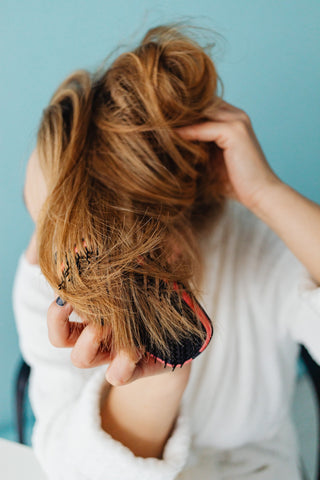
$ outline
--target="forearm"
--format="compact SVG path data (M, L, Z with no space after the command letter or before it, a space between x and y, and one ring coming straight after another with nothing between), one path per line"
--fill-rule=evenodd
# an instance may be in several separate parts
M260 196L251 209L256 215L275 231L278 235L286 244L293 253L305 266L315 281L320 285L320 206L312 201L303 196L283 182L279 181L268 187Z
M102 428L114 438L129 448L136 456L161 458L165 444L171 433L179 410L180 401L187 383L190 365L186 365L181 369L167 373L143 378L124 386L112 387L101 408Z

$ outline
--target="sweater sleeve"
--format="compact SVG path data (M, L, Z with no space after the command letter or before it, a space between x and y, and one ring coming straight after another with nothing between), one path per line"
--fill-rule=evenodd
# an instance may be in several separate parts
M297 342L304 345L308 350L310 354L317 363L320 364L320 287L310 274L304 265L289 251L285 255L288 265L291 267L293 282L290 286L289 294L284 307L284 317L283 322L291 338ZM290 277L290 269L288 268L287 273Z
M254 261L260 265L257 270L256 293L264 309L269 312L270 318L274 318L277 324L276 328L281 338L289 337L293 341L304 345L317 363L320 364L320 287L310 274L306 268L292 252L277 234L261 221L256 224L258 231L255 239L254 254Z
M174 479L182 469L187 459L190 439L187 417L180 411L173 431L165 446L163 459L137 457L126 447L114 439L101 428L100 405L102 393L106 386L105 375L106 366L89 369L78 369L72 363L70 357L71 349L54 348L48 340L46 317L48 306L54 299L54 293L42 274L38 265L30 265L23 252L19 260L13 288L13 304L21 351L25 360L31 367L29 387L30 400L36 420L32 436L32 443L37 458L50 480L115 480ZM73 320L78 320L73 313Z

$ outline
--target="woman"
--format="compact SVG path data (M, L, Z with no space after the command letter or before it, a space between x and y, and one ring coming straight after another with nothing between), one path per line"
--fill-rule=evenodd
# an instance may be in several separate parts
M119 56L109 69L92 77L85 72L78 72L61 84L44 113L39 130L37 147L28 164L25 188L26 203L37 230L20 260L14 288L14 304L23 355L32 368L30 394L36 420L33 436L34 449L49 478L131 479L152 478L264 479L301 478L296 438L289 412L299 343L304 343L316 360L320 362L320 263L318 243L320 236L320 207L282 182L268 165L246 114L216 96L217 76L213 63L201 47L176 27L159 27L148 32L137 49ZM204 307L214 323L214 338L197 360L171 372L144 354L142 332L135 326L138 311L144 327L159 349L166 351L168 334L182 339L200 333L172 310L168 302L159 302L159 290L138 288L135 275L142 271L144 278L167 279L168 292L174 281L182 282ZM44 319L50 302L47 324Z

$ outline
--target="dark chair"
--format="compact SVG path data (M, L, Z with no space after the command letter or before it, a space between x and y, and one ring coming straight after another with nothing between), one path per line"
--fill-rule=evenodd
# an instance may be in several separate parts
M18 437L20 443L25 443L24 433L25 420L24 422L25 410L25 403L27 390L27 386L30 372L30 367L22 360L16 379L16 413ZM320 366L316 364L304 346L301 346L300 356L305 364L307 371L311 379L316 394L318 414L318 432L317 445L320 446ZM318 447L317 470L316 480L320 480L320 450Z
M19 367L16 379L15 391L16 397L16 423L19 443L25 444L25 407L26 397L28 389L27 389L30 372L30 366L23 360L22 360Z
M316 480L320 480L320 447L319 449L320 443L320 366L316 363L314 361L304 346L301 346L300 357L301 357L309 375L311 379L314 389L316 395L317 405L317 418L318 422L317 435L317 443L318 447L317 452L318 450L316 473Z

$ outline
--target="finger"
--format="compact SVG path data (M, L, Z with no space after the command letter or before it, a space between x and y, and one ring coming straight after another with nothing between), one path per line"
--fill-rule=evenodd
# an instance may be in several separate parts
M154 358L147 354L136 363L131 375L126 380L122 379L122 382L114 383L116 379L110 378L112 382L109 381L108 371L106 376L107 380L115 386L126 385L131 383L141 378L153 376L165 373L171 372L172 368L170 367L165 367L163 363L158 361L155 362ZM110 369L109 374L112 374ZM111 364L109 368L111 368Z
M186 140L195 141L214 142L222 149L226 148L226 142L229 136L230 132L230 124L225 122L219 122L209 121L201 123L179 128L175 130L180 136Z
M69 321L69 316L73 310L73 307L67 303L63 306L57 305L56 301L53 301L49 307L47 315L47 322L49 339L53 346L65 348L73 346L82 330L85 327L81 323Z
M172 367L161 361L157 359L152 355L146 354L142 360L138 364L137 372L135 372L135 380L141 376L145 377L148 376L152 376L172 371Z
M122 350L115 357L112 361L106 373L106 378L108 382L115 386L126 385L132 378L136 368L136 366L142 356L137 352L137 356L136 359L131 359L126 352Z
M97 332L96 327L92 324L88 324L83 330L77 340L71 353L71 360L74 365L79 368L90 368L98 366L103 365L110 362L110 352L106 350L102 350L101 346L101 342L97 336Z

